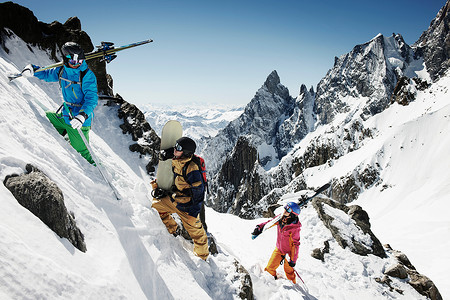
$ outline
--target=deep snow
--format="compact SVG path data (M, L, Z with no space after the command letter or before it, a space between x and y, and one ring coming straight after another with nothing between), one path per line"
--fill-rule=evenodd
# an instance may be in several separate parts
M393 283L405 291L402 296L375 282L375 277L381 277L383 270L395 263L393 258L381 259L372 255L361 257L341 248L335 243L311 206L303 210L300 217L302 224L300 255L297 267L309 290L309 296L285 279L275 280L263 270L275 246L275 230L270 230L253 241L249 236L254 226L263 220L243 220L233 215L221 214L207 208L207 225L225 252L204 262L193 255L188 242L168 234L157 213L150 207L149 184L150 178L145 172L145 159L139 159L139 155L128 151L131 138L122 134L116 108L98 105L91 135L91 145L124 199L116 201L96 169L88 163L59 136L45 117L43 107L55 110L62 103L57 84L48 84L35 79L20 78L10 83L5 74L18 71L29 62L45 65L51 63L46 54L35 48L32 53L20 39L7 40L8 49L22 49L9 56L0 49L0 99L2 106L0 113L0 179L11 173L23 173L26 163L32 163L50 177L63 191L66 205L75 215L78 226L85 235L87 253L81 253L65 240L60 238L28 211L21 207L5 187L0 184L0 238L0 297L7 299L147 299L236 299L236 283L230 266L235 256L251 274L256 299L423 299L410 286L399 280ZM308 185L318 186L364 160L379 160L385 167L384 182L389 188L382 190L378 187L367 190L358 201L370 214L374 232L381 240L406 253L418 270L433 279L444 297L450 293L446 284L445 272L449 265L448 242L450 222L447 216L450 187L448 151L450 146L448 138L450 111L447 92L450 78L444 78L429 91L419 94L418 100L407 108L394 106L370 121L384 134L344 159L337 161L333 168L319 167L307 171ZM330 240L331 248L324 263L309 256L313 249L322 246L324 240ZM301 193L284 195L282 201L298 198ZM380 146L384 152L379 155Z

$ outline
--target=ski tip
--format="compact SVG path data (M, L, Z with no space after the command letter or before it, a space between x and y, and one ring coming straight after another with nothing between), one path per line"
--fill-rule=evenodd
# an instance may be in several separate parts
M319 194L329 189L331 185L330 183L327 183L325 184L316 190L316 194Z

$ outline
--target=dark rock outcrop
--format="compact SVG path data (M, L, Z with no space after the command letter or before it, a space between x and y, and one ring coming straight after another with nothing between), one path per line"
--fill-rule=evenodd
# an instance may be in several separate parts
M230 158L223 165L221 170L219 174L219 182L228 182L234 186L237 189L250 170L252 170L258 158L256 149L253 147L245 137L240 137L238 140Z
M64 197L62 192L55 183L50 180L47 176L29 163L26 167L27 173L20 175L10 175L6 177L3 183L11 192L20 204L26 208L36 216L60 237L68 239L74 247L78 248L81 252L86 252L86 247L83 234L76 225L73 215L68 213L64 203Z
M313 249L313 251L311 255L312 257L322 261L323 263L325 259L325 254L329 253L329 250L330 246L328 241L326 241L324 242L324 246L321 250L321 248L317 248Z
M399 251L392 249L390 245L385 245L385 247L389 253L393 254L398 260L398 264L392 266L386 269L384 273L385 275L383 279L376 279L377 282L388 285L392 290L392 286L389 284L393 281L388 277L395 277L404 280L409 284L420 294L424 296L428 299L437 300L441 300L443 299L439 291L433 282L426 276L419 273L416 269L411 263L405 254Z
M422 91L428 88L430 85L428 82L419 78L415 77L411 79L403 75L398 81L390 100L391 104L395 102L401 105L406 106L411 102L416 99L416 91L418 90Z
M450 66L450 1L447 1L443 8L438 13L435 19L431 22L430 26L421 36L417 42L413 45L418 55L423 57L428 71L433 80L437 80L440 76L444 75Z
M382 245L378 239L373 233L370 228L371 227L368 214L360 206L356 205L348 206L340 204L329 199L323 199L315 198L311 203L318 213L319 217L330 231L332 235L339 245L344 249L348 247L351 251L359 255L365 256L371 254L378 256L382 258L386 257L386 254ZM360 236L345 236L346 232L341 232L339 228L333 225L334 217L326 213L325 204L333 209L340 210L346 214L355 222L354 225L360 230ZM369 241L366 236L370 237Z
M241 299L252 300L254 299L252 281L249 273L248 272L242 265L239 261L235 260L234 263L236 270L235 275L235 279L234 277L233 281L238 281L238 294L240 298Z
M207 204L211 206L216 210L220 212L226 212L234 205L234 210L238 215L242 205L247 202L245 198L251 194L257 197L261 194L255 189L255 194L250 193L243 195L239 195L239 200L233 201L238 195L241 185L245 185L252 176L252 172L258 159L257 150L250 143L248 139L244 137L240 137L237 142L235 147L232 152L230 157L224 163L218 175L217 181L213 183L213 187L217 192L215 199Z
M370 165L366 165L363 170L362 167L358 167L354 170L348 175L333 181L332 186L332 192L333 198L342 204L350 203L357 199L359 195L362 191L380 183L380 173L379 168L376 168Z
M157 165L161 139L152 128L145 118L145 116L139 108L134 105L127 102L120 97L120 94L115 97L123 100L118 111L118 117L123 120L124 123L119 126L124 134L131 134L132 140L136 142L129 147L130 151L139 153L143 156L149 156L150 160L146 167L146 169L149 174L155 171L155 166Z

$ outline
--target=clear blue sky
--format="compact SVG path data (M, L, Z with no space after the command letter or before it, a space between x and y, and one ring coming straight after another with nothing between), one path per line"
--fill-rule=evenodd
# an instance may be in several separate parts
M151 38L155 43L124 51L106 68L115 81L114 92L120 94L128 101L135 104L201 102L207 103L246 104L251 100L272 70L277 70L283 84L288 87L292 96L298 95L301 84L315 87L333 65L335 56L340 56L350 51L355 45L367 42L379 33L388 36L394 33L401 33L408 44L413 44L427 28L441 7L445 5L445 0L380 0L376 1L348 0L334 1L232 0L214 1L144 0L102 1L19 0L13 1L32 10L39 20L49 23L55 20L64 23L70 16L77 16L81 21L82 29L89 34L95 46L102 41L113 41L117 46Z

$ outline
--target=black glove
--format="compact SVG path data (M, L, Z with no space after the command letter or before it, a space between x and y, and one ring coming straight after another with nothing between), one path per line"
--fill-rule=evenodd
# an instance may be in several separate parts
M174 148L173 147L163 150L160 151L159 158L160 160L164 161L168 159L172 159L174 156Z
M152 193L153 198L158 199L160 199L166 196L167 195L166 191L160 188L157 188L153 190Z
M264 229L264 224L263 226L257 225L252 233L253 236L257 236L262 233L263 227Z
M295 267L296 264L297 263L291 260L288 262L288 263L290 267L293 267L291 268Z

